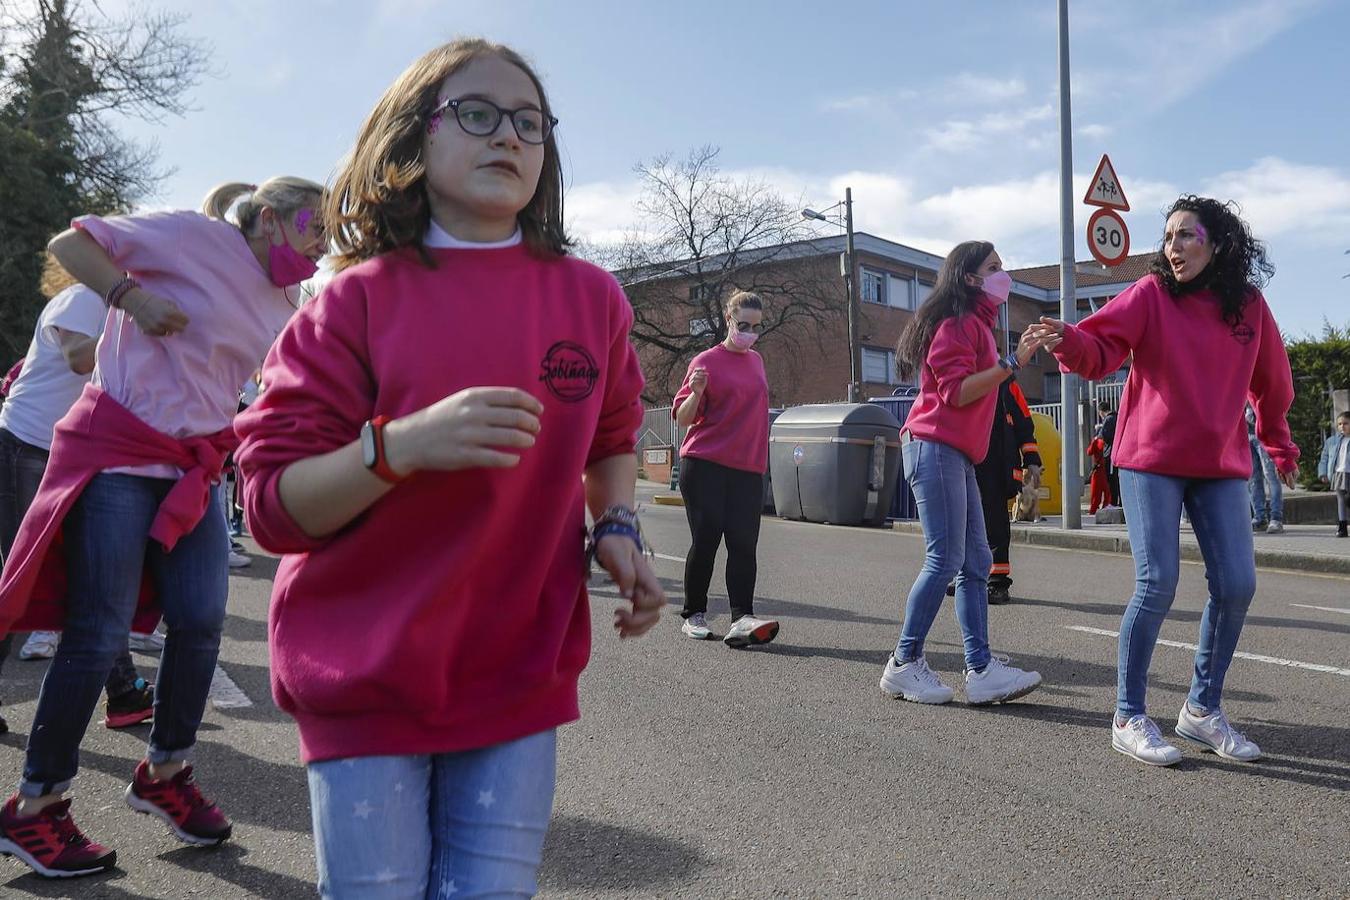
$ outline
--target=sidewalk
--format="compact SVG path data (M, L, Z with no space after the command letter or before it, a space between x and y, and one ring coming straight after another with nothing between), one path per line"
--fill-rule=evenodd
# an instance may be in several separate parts
M1284 534L1253 533L1257 567L1331 574L1350 575L1350 539L1336 539L1334 525L1287 525ZM1061 517L1054 516L1037 523L1012 523L1012 542L1040 546L1130 554L1130 546L1125 525L1090 525L1091 517L1084 513L1082 530L1066 531L1061 526ZM1181 530L1181 559L1197 561L1202 559L1195 536L1189 524L1183 523ZM893 525L895 530L905 533L922 533L918 521L896 521Z

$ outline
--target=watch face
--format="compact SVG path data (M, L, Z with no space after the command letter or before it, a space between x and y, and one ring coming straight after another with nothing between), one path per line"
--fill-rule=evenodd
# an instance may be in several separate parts
M363 427L360 435L362 456L364 465L368 468L374 467L377 461L377 454L374 436L374 430L372 425L368 421Z

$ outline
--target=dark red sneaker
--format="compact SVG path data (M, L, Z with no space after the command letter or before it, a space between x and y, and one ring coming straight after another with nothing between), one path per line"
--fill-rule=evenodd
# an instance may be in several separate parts
M67 878L94 874L109 870L116 865L116 852L88 839L80 830L69 813L71 801L67 799L48 806L35 816L23 817L16 815L19 798L16 794L0 810L0 855L17 857L42 876L53 878Z
M150 779L148 763L143 759L136 768L134 779L125 792L126 801L133 810L160 818L182 842L202 846L216 845L231 837L232 824L216 805L205 798L195 783L191 766L186 766L171 779L158 781Z
M150 720L153 716L154 686L138 679L138 686L116 697L108 697L105 701L105 726L110 729L126 728Z

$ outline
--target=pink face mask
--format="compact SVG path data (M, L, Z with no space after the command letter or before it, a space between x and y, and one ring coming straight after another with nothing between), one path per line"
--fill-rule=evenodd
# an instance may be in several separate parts
M751 349L758 339L759 335L752 332L733 331L731 334L733 345L741 350L747 350Z
M269 243L269 277L274 285L284 288L298 284L312 277L319 270L316 263L290 246L282 229L282 241L279 245Z
M981 286L982 290L992 299L999 304L1006 302L1010 293L1012 282L1010 275L1003 271L997 271L984 277Z

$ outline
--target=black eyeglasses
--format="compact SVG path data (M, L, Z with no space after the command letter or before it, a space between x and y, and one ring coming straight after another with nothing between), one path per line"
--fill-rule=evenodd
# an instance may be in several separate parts
M463 131L474 136L490 136L496 132L504 116L509 118L518 137L524 143L538 145L545 143L558 121L555 117L545 115L541 110L529 107L511 110L500 107L490 101L481 99L445 99L428 114L429 119L449 109L453 111L457 122Z
M743 333L752 331L757 334L763 333L765 327L762 323L758 324L753 324L743 321L735 321L736 330Z

